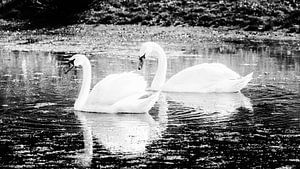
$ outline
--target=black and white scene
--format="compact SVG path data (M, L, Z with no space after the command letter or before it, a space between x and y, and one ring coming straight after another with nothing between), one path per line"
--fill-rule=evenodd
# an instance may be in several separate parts
M300 169L300 0L294 0L141 0L0 0L0 168L9 169L169 169Z

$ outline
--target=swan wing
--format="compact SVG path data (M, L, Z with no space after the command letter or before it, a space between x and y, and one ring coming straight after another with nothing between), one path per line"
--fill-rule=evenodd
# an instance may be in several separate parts
M190 92L219 92L217 91L213 91L216 89L212 88L212 87L223 82L228 81L239 79L241 78L241 76L224 65L219 63L203 63L205 64L201 64L190 67L183 70L172 76L166 83L163 88L164 91Z
M127 97L119 101L113 105L114 108L116 112L137 113L145 113L149 111L154 105L157 100L158 100L160 92L150 93L144 92L140 92L142 93L137 93L133 95Z
M147 84L143 77L135 73L131 72L124 72L126 73L113 74L109 75L96 84L90 93L86 104L89 105L111 105L122 99L131 95L145 91Z
M229 79L221 81L218 83L213 84L215 85L210 86L209 90L211 90L213 92L237 92L241 90L242 89L247 86L247 85L252 79L253 72L243 77L236 79Z

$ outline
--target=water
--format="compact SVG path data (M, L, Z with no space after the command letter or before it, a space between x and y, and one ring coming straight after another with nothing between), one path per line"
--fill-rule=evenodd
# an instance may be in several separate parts
M300 54L279 46L269 46L265 45L249 47L227 44L218 45L210 44L168 44L162 42L168 56L168 77L185 68L202 62L221 62L243 76L254 71L254 79L247 88L240 93L228 94L163 93L158 101L148 114L99 114L74 111L72 107L78 93L82 77L81 68L64 75L66 65L64 59L69 54L42 52L24 52L0 50L0 111L0 168L7 168L118 168L273 168L300 168ZM131 71L137 69L137 57L127 57L138 50L137 43L129 43L122 47L117 47L118 51L88 56L92 63L93 79L93 85L108 74L126 71ZM146 62L145 68L141 72L150 83L153 78L157 63L153 58ZM117 53L118 58L108 57Z

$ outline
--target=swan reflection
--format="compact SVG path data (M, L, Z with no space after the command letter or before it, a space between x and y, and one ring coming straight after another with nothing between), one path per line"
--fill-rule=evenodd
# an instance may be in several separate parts
M241 93L240 92L234 93L191 93L171 92L165 92L167 99L170 100L182 103L186 106L195 108L200 109L205 113L209 114L217 112L223 115L227 115L237 111L238 108L245 108L251 111L253 110L252 105L250 99L245 96Z
M167 116L166 114L168 107L163 95L162 95L159 100L154 107L152 112L154 111L153 116L147 113L143 114L110 114L92 113L79 111L75 111L76 116L80 121L82 126L84 141L84 148L83 153L79 154L78 158L82 164L86 165L90 165L91 161L93 157L93 140L103 146L105 150L112 154L133 155L138 155L144 153L146 150L146 146L151 143L151 142L160 138L162 133L165 129L167 121Z

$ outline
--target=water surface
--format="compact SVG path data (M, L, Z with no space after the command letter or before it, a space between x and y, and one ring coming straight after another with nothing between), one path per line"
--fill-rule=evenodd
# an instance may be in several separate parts
M66 65L64 59L70 54L42 52L28 52L0 50L0 128L0 168L83 168L87 167L96 168L229 168L278 168L283 167L300 168L300 160L300 54L282 47L263 45L250 47L228 44L217 45L211 44L170 44L161 42L168 56L168 77L185 68L199 63L210 62L216 62L223 63L243 76L254 71L254 79L242 93L225 94L162 93L159 100L148 114L99 114L74 111L73 104L77 96L82 78L81 68L64 75ZM116 47L116 51L105 52L95 55L88 56L92 63L93 79L92 86L107 75L113 73L136 70L137 66L137 56L131 53L137 53L139 42L134 42ZM155 59L149 59L141 72L150 84L153 78L157 64ZM112 57L114 53L119 57Z

